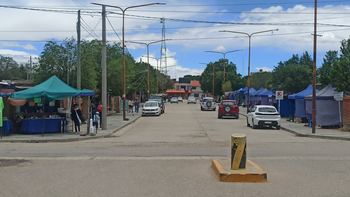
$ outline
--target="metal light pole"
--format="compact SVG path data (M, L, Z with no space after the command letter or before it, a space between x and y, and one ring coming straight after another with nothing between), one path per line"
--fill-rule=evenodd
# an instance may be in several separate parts
M155 59L157 60L157 83L156 81L157 87L157 95L159 93L158 90L158 71L159 73L158 67L158 63L159 59L160 59L162 58L149 57ZM143 57L147 57L149 56L141 56Z
M313 54L313 86L312 103L312 133L315 133L316 121L316 54L317 34L316 36L317 30L317 0L315 0L314 23L314 37Z
M236 51L241 51L244 49L239 49L241 50L236 50L224 52L212 51L204 51L207 52L216 53L220 53L224 55L224 78L223 89L224 95L225 93L225 56L227 53L238 52Z
M212 93L214 98L215 96L215 95L214 92L215 94L214 88L214 84L215 78L214 77L215 73L214 70L214 66L216 66L222 63L219 63L221 62L214 64L212 64L213 68L213 88ZM210 65L210 62L209 64L205 63L199 63L201 64Z
M151 98L149 96L149 45L160 42L165 41L163 40L159 40L157 41L156 41L148 43L139 42L131 41L125 41L128 43L144 44L147 46L147 60L148 66L147 79L148 77L147 86L148 90L147 91L147 95L148 95L147 99ZM171 39L167 39L165 40L169 40Z
M119 8L122 12L123 17L122 24L122 34L123 58L123 98L123 120L125 121L129 120L126 117L126 109L125 105L126 97L126 89L125 70L125 49L124 28L125 14L126 10L133 8L148 6L153 5L165 5L165 3L155 3L139 5L127 7L128 8L122 9L121 7L117 6L108 5L96 3L93 3L91 4L98 5L105 7ZM103 115L102 120L102 122L104 118L105 120L107 116ZM102 95L108 93L102 91ZM103 19L105 17L104 15ZM105 29L104 32L105 34ZM107 57L102 57L105 58ZM104 114L103 112L102 114Z
M234 31L230 31L226 30L220 31L218 32L227 32L231 33L244 34L248 36L249 38L249 51L248 68L248 79L247 83L248 89L247 96L248 94L247 101L247 114L249 110L249 97L250 81L250 64L251 48L251 36L257 34L268 32L278 31L278 29L272 29L274 30L270 30L255 32L250 34L243 32Z

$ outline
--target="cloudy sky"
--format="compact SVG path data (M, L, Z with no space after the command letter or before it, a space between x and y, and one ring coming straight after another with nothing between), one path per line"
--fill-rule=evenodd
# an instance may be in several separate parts
M217 61L224 56L219 53L209 53L204 51L217 51L224 52L242 49L244 50L226 54L226 58L237 65L237 72L247 76L249 47L248 36L241 34L218 32L223 30L249 33L275 29L279 31L257 34L253 35L251 41L251 71L255 72L261 69L269 71L280 61L288 60L294 54L301 54L307 50L311 56L313 52L313 36L314 0L269 0L263 1L257 0L234 1L230 0L200 0L162 0L167 5L156 5L126 10L125 27L125 40L147 43L162 40L162 24L159 19L165 17L166 39L172 39L166 42L168 72L172 78L181 77L186 74L199 75L207 65L199 64ZM66 38L76 37L77 10L82 10L82 39L102 39L101 7L90 4L93 3L107 4L124 8L137 5L152 3L158 1L134 0L125 1L113 0L59 0L55 1L39 0L2 0L0 4L0 55L13 57L17 62L27 62L30 56L38 57L42 51L45 41L52 40L61 41ZM317 50L317 67L321 66L325 52L329 50L339 50L341 40L349 38L350 30L350 0L318 0L318 31ZM108 7L107 38L108 42L119 42L122 34L122 21L120 9ZM137 61L148 61L143 56L148 55L145 45L140 44L126 43L127 49ZM150 56L156 58L160 57L161 43L156 43L149 46ZM157 59L150 58L151 66L157 66Z

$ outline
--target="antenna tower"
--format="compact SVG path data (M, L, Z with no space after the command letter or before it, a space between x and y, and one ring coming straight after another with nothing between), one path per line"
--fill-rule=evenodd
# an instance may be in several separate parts
M162 39L163 41L161 43L161 55L160 68L163 68L164 66L165 71L164 73L166 77L167 75L167 64L166 51L167 53L165 38L166 40L165 35L165 18L161 18L160 24L161 22L162 24Z

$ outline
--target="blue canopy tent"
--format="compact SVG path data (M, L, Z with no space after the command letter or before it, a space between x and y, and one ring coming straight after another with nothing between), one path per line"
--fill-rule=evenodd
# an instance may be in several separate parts
M244 104L245 105L247 105L247 95L248 97L247 93L248 95L248 90L244 92L245 97ZM252 91L253 92L257 91L253 88L250 88L249 91L249 95Z
M258 102L258 99L256 95L264 91L266 89L262 87L260 89L255 91L255 92L250 93L250 100L252 104L253 106L255 102Z
M316 94L316 125L326 126L330 126L340 124L339 109L338 102L334 100L334 96L335 88L334 88L330 85L328 85L317 93ZM308 95L303 98L305 98L306 108L306 114L308 119L311 120L312 118L312 95ZM340 106L341 114L342 112L342 101Z
M301 118L305 118L306 116L306 110L305 101L304 97L308 95L312 94L313 89L312 85L309 85L306 89L298 93L290 95L288 97L289 100L295 100L295 117ZM316 90L316 92L319 92L319 90Z
M271 104L276 103L276 100L274 98L274 94L270 89L269 91L259 94L259 95L261 98L261 104L264 105L273 105Z
M244 93L247 89L247 87L243 88L239 88L241 89L237 90L236 96L235 94L236 101L238 105L242 105L244 102L245 98Z

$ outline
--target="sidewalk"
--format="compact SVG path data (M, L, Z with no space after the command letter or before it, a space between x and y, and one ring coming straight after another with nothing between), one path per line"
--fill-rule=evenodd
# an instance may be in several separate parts
M289 132L294 134L299 137L303 137L318 138L324 139L341 140L350 141L350 132L346 132L339 129L323 129L318 126L316 126L315 134L312 133L312 128L304 125L306 124L304 123L300 123L290 122L285 119L287 118L282 118L281 121L281 129ZM240 110L240 114L246 117L247 112L246 108L240 106L239 108Z
M63 142L78 141L92 139L108 137L109 136L126 126L134 122L139 118L140 118L142 113L134 113L134 117L131 113L126 113L126 118L129 118L129 121L123 121L123 113L114 114L107 116L107 130L103 130L99 127L95 136L85 135L87 136L80 136L80 133L71 132L63 133L44 133L43 138L41 133L33 134L11 134L11 131L9 136L2 136L2 139L0 139L0 142L11 142L34 143L57 142ZM81 133L86 133L87 129L87 124L80 125Z

